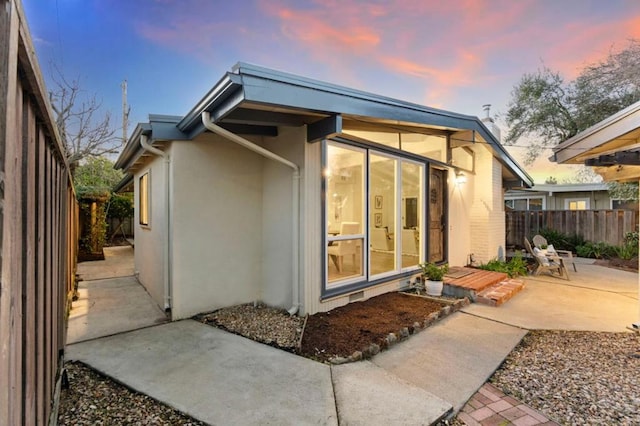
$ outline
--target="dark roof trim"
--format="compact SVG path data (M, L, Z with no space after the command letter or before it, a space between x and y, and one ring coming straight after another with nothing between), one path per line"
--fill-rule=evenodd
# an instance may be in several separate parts
M113 166L117 169L128 170L140 157L144 151L140 144L140 139L141 135L145 135L149 137L149 141L152 145L155 141L178 140L188 140L189 138L183 133L177 129L176 124L180 121L181 117L177 116L159 115L149 114L149 123L139 123L134 130L123 150Z
M234 92L242 88L241 76L228 72L180 121L177 126L181 131L187 133L194 124L200 124L201 120L201 113L205 111L210 112L220 104Z
M133 184L133 175L128 173L120 180L120 182L113 187L113 192L118 193L122 192L126 187Z

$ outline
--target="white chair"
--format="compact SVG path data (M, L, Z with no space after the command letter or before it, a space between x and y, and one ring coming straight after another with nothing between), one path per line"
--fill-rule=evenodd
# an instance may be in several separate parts
M354 239L352 240L348 240L338 241L328 247L328 254L336 266L338 272L342 272L344 265L344 256L352 256L352 264L355 270L356 268L356 254L358 254L359 246L359 239ZM340 233L341 236L356 235L360 233L360 222L341 222Z
M412 255L416 256L419 254L418 231L413 229L402 229L402 255Z
M565 265L569 264L573 265L574 272L578 272L574 261L572 252L568 250L564 250L554 249L553 245L549 245L544 237L538 234L533 237L533 246L539 249L543 249L545 246L547 255L552 256L556 255L562 258Z
M383 251L393 251L393 243L387 232L386 228L370 228L370 244L372 250Z

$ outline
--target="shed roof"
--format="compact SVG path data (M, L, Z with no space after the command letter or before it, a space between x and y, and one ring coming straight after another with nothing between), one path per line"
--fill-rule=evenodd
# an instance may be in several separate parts
M142 133L148 135L151 141L192 139L206 130L200 119L202 112L209 112L213 121L229 130L239 134L259 134L267 136L277 135L277 126L311 126L330 117L340 116L344 123L352 128L393 130L454 135L458 132L473 132L479 137L474 140L485 142L503 166L503 172L518 186L533 186L533 180L515 161L494 136L477 117L460 114L411 103L245 63L238 63L230 72L226 73L202 99L182 118L173 117L168 128L167 121L160 123L157 116L150 116L150 122L136 130L116 163L116 167L126 169L132 166L143 153L137 141Z

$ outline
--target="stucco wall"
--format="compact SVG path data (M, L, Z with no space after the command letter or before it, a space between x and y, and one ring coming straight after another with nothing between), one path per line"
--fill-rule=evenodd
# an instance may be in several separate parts
M166 216L165 201L166 197L165 186L165 167L163 159L152 155L147 162L134 176L134 234L135 242L134 257L136 272L139 280L157 305L164 309L164 252L166 241ZM150 193L149 214L149 226L140 225L139 216L140 209L139 200L139 178L147 172L149 173L149 189ZM170 147L165 150L170 156L171 152Z
M292 290L293 234L292 230L293 216L293 169L273 160L265 160L263 168L262 227L262 248L263 258L262 281L260 289L260 300L271 306L276 306L289 309L292 305ZM277 138L265 138L261 144L265 148L300 166L303 175L304 149L306 137L306 129L302 127L281 127ZM304 191L304 181L301 176L299 190Z
M262 278L262 234L263 161L260 156L236 144L207 133L192 141L173 142L172 165L174 169L172 191L173 216L172 315L174 320L222 307L259 300L260 294L260 285Z

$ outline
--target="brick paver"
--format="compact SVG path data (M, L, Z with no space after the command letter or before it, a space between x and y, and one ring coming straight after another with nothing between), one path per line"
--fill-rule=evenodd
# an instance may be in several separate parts
M458 419L469 426L487 426L502 425L527 426L558 425L541 413L522 403L514 398L506 395L496 387L489 383L485 383L463 408L458 415Z

